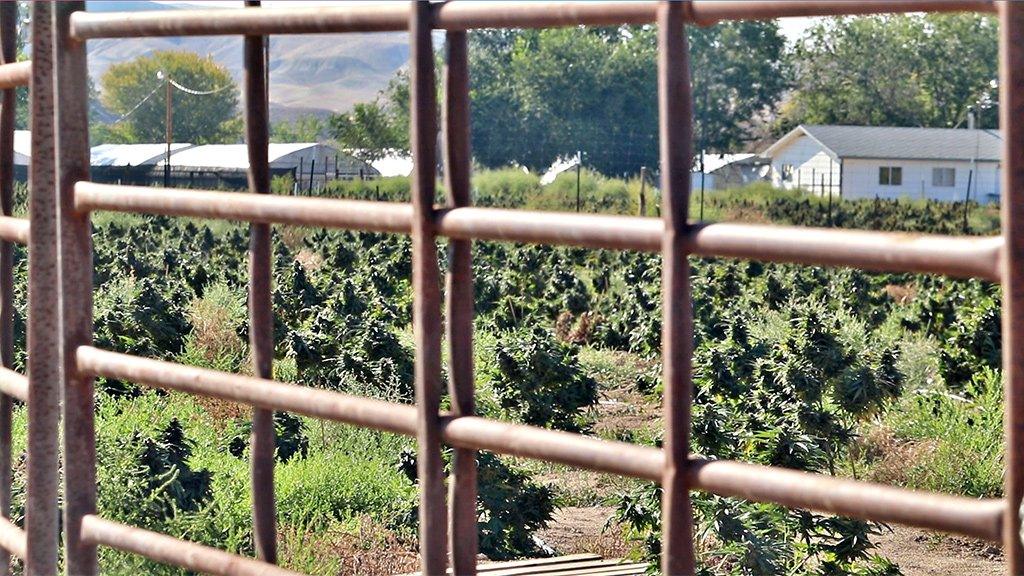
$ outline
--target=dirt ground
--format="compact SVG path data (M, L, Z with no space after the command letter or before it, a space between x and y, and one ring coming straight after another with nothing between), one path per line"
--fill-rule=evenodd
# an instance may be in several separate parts
M877 538L878 548L877 552L897 563L905 576L944 576L951 575L994 576L1006 574L1001 550L984 542L959 537L941 536L925 531L907 527L893 526L893 532L885 534Z
M877 553L897 563L905 576L1000 576L1005 573L1002 554L999 549L982 542L956 537L941 536L925 531L893 525L893 531L877 537ZM537 535L559 554L593 553L612 558L622 557L629 549L614 529L604 530L605 523L612 513L613 508L596 506L592 507L569 507L560 509L549 527Z

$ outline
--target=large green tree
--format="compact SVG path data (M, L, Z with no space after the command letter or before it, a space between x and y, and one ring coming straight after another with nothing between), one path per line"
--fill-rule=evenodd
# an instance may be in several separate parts
M126 115L124 119L111 125L104 133L106 141L123 142L162 142L165 138L166 91L164 78L168 77L179 86L172 86L173 137L178 142L207 143L235 141L241 133L241 123L238 117L238 90L228 71L210 59L187 51L158 51L131 61L111 66L102 76L100 82L100 100L107 109L119 115Z
M953 127L964 123L969 107L981 105L981 126L995 128L998 116L994 108L998 60L997 55L997 21L994 17L976 14L932 14L921 15L871 16L825 20L814 26L794 51L795 77L794 96L783 108L781 129L787 129L799 123L941 127Z
M341 146L360 159L369 162L382 158L390 151L407 151L409 147L409 121L410 93L407 73L401 70L374 102L356 104L350 112L331 115L327 122L328 130Z
M656 28L626 26L609 28L573 28L538 30L483 30L470 34L471 103L474 158L485 167L519 164L540 171L557 159L582 152L585 165L605 174L635 173L643 166L655 167L658 161ZM729 22L706 28L691 27L688 32L693 55L692 69L699 145L712 151L730 151L755 138L786 85L784 43L775 22ZM332 118L332 133L343 145L353 148L408 147L408 81L401 74L374 103L358 106L350 113Z

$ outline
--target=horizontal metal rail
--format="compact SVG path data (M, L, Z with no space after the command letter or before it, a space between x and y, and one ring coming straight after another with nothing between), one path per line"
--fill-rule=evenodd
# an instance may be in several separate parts
M296 576L300 574L267 563L243 557L203 545L185 541L155 532L104 519L95 515L84 515L81 521L81 535L83 542L93 545L102 545L142 556L155 561L203 573L228 576Z
M7 518L0 516L0 546L18 558L25 559L27 556L27 537L25 531L16 525Z
M727 461L715 461L693 458L688 471L693 487L716 494L879 521L897 523L967 535L998 542L1000 538L1003 507L1000 500L982 500L920 492L802 472ZM82 346L75 351L78 370L83 374L123 379L150 386L220 398L262 408L280 410L413 436L416 431L415 407L350 395L128 355ZM662 450L568 433L475 417L445 417L441 426L442 437L449 445L560 463L578 467L660 482L664 458Z
M352 200L191 190L185 189L100 184L89 182L78 182L75 186L75 209L84 212L99 210L234 220L239 221L351 229L382 232L409 233L411 229L412 209L411 204Z
M32 69L32 65L31 61L24 61L5 64L0 64L0 89L8 89L23 86L28 86L30 81Z
M0 240L12 242L24 245L28 245L28 240L30 224L28 219L8 216L0 216Z
M1002 237L960 237L834 229L718 223L690 226L688 251L697 256L727 257L802 264L854 267L877 271L903 271L944 274L957 277L974 277L995 281L1000 279L999 257ZM105 210L205 218L402 233L411 231L412 211L411 204L338 199L261 195L181 189L125 186L79 182L75 185L75 207L81 211ZM439 210L436 220L437 233L452 238L559 244L595 248L624 249L659 252L664 225L659 218L578 214L468 207Z
M146 12L74 13L71 18L71 35L76 39L247 34L252 35L399 31L408 29L409 7L400 3L383 3L379 5L361 5L341 7L240 9L236 10L204 9ZM543 4L530 2L466 2L447 3L435 9L433 26L438 29L463 30L482 28L543 28L581 25L601 26L654 23L657 2L552 2ZM767 19L785 17L828 16L877 13L974 11L995 12L995 4L990 0L932 0L807 2L802 0L764 1L733 1L695 0L691 5L690 20L703 26L727 19Z
M28 378L24 375L5 367L0 367L0 392L7 395L15 398L23 402L27 402L28 398Z

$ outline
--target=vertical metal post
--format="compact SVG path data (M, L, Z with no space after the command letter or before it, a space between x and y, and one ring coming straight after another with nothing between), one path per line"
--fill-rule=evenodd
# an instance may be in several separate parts
M640 180L639 203L638 216L646 216L646 190L645 190L647 175L647 170L646 166L642 166L640 172Z
M171 156L171 148L173 137L173 118L172 95L172 86L170 82L169 72L164 71L165 91L165 156L164 179L163 183L164 187L170 187Z
M64 475L65 572L70 575L89 576L98 573L96 547L81 541L81 520L84 515L94 513L96 504L94 411L93 404L93 378L78 372L75 353L78 347L92 344L92 249L88 214L78 212L74 206L74 183L89 179L90 153L88 131L88 83L86 45L70 36L70 14L85 10L85 1L53 2L55 13L54 39L57 140L56 168L60 247L60 292L63 377L64 409L64 463L69 473ZM33 166L39 166L39 158L33 156ZM49 338L55 337L59 331L51 329ZM34 262L40 254L33 251L31 258ZM41 55L42 51L33 51L33 59ZM55 298L44 303L52 308ZM38 226L33 218L32 227ZM53 243L53 236L46 241Z
M13 188L14 182L13 141L16 113L16 94L14 88L3 91L0 103L0 211L5 217L13 214ZM14 349L13 256L13 242L0 242L0 364L8 369L13 367ZM0 516L10 518L12 472L11 468L12 414L12 398L0 393ZM0 62L7 64L16 61L17 6L15 2L0 3ZM0 549L0 574L5 575L9 573L9 553L4 549Z
M409 25L411 49L411 147L414 165L412 187L413 220L412 229L413 331L416 346L415 381L417 420L420 554L423 574L444 574L446 570L446 512L439 418L441 384L441 349L440 282L435 239L435 218L434 203L436 182L437 112L432 37L432 16L430 3L412 1Z
M1024 2L1002 2L998 4L1001 13L1000 38L1000 126L1003 131L1003 176L1002 229L1005 245L1001 253L1003 288L1002 318L1006 448L1004 486L1006 509L1003 527L1007 574L1014 576L1024 573L1024 547L1021 534L1021 504L1024 497L1024 331L1024 194L1024 81Z
M270 224L254 223L250 225L249 282L250 343L254 376L271 379L274 349L272 299L272 265L271 228ZM267 194L270 190L268 148L269 136L265 44L263 36L246 36L244 42L245 123L249 165L248 181L250 193ZM254 537L257 556L264 561L276 564L276 519L274 488L274 468L275 438L273 410L254 409L250 449L253 504ZM246 7L259 7L260 1L246 1Z
M581 175L582 155L581 151L577 151L576 178L576 211L578 214L581 210Z
M450 350L449 369L449 388L453 416L468 416L474 413L473 327L474 295L470 240L449 240L448 249L449 270L446 280L447 337ZM465 31L449 31L446 35L446 55L444 73L445 96L443 121L446 187L448 191L448 208L470 206L470 131L467 35ZM477 494L476 451L468 449L455 449L450 484L450 541L453 573L458 576L475 574L478 545L476 508Z
M54 172L54 112L52 3L41 2L32 4L32 36L31 119L32 141L31 190L29 205L31 221L29 246L32 256L29 265L28 373L30 380L28 396L28 443L26 515L27 557L25 561L25 573L36 575L57 574L58 524L57 487L60 380L59 315L53 304L59 297L58 286L57 213Z
M693 322L686 243L692 157L692 111L688 48L684 23L691 7L688 2L663 1L658 8L658 82L660 145L664 231L662 247L662 300L663 320L662 343L664 392L663 404L665 466L662 484L662 573L672 575L694 574L693 521L686 471L688 465L692 387L691 373Z

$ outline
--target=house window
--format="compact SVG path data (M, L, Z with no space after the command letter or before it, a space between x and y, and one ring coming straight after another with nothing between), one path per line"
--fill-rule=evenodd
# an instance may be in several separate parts
M787 182L792 181L794 170L794 166L791 164L783 164L781 168L782 179Z
M955 184L955 168L949 168L941 167L939 168L933 168L932 173L932 185L935 187L953 187Z
M879 168L879 185L899 186L902 185L902 168L894 166L884 166Z

